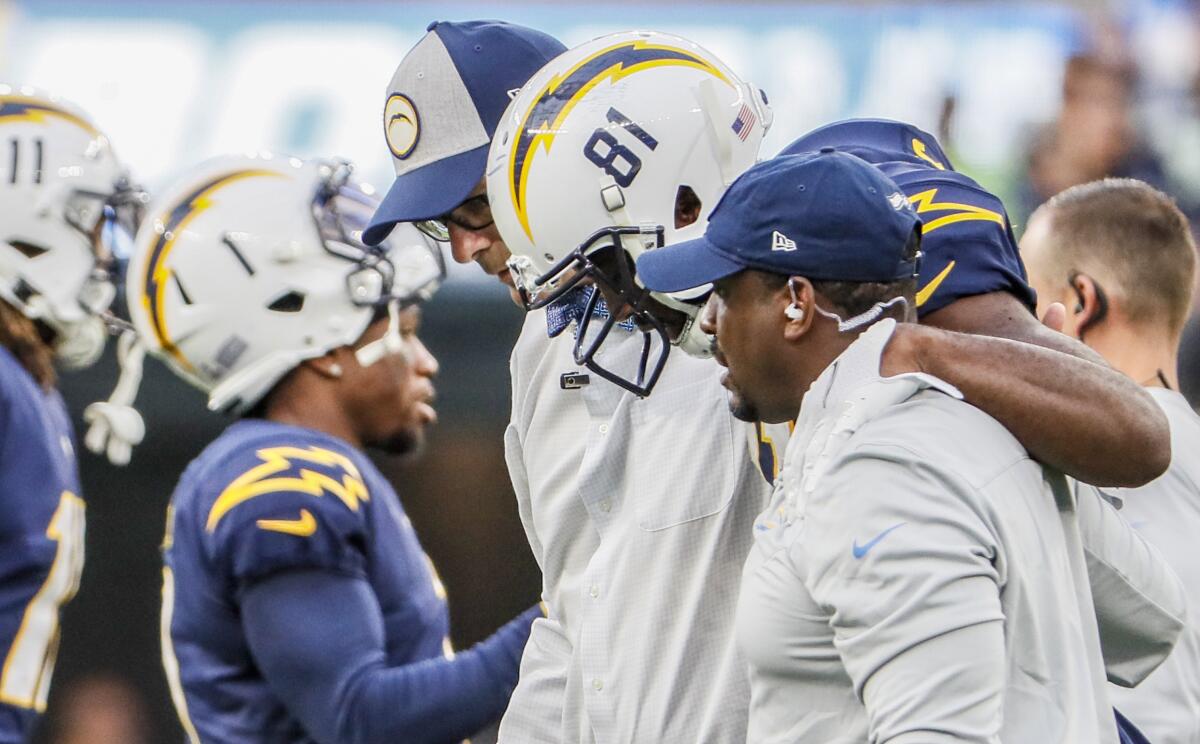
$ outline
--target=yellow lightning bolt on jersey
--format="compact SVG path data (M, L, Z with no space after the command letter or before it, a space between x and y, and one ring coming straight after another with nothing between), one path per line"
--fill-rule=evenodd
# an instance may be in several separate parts
M285 446L259 449L256 454L262 462L239 477L227 486L213 504L205 528L210 532L214 531L221 518L236 506L260 495L276 492L297 492L319 497L328 493L338 498L352 511L357 512L360 503L370 499L359 470L348 457L330 450L314 446L306 448ZM296 466L299 461L341 470L341 479L314 470ZM296 476L271 477L293 469L299 469Z
M928 235L941 227L959 222L976 220L994 222L1002 226L1006 225L1004 216L998 212L970 204L955 202L936 202L938 189L933 188L908 196L908 200L918 215L940 212L950 213L933 219L923 219L923 235Z

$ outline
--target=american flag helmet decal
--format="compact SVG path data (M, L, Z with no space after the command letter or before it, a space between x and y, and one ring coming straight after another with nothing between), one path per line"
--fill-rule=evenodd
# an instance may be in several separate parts
M756 122L756 118L749 104L743 103L737 117L731 127L733 132L738 136L740 140L745 141Z

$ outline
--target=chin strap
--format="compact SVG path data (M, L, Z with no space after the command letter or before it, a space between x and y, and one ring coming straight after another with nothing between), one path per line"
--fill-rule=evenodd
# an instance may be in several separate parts
M107 401L93 403L84 410L83 418L90 426L85 437L85 447L94 454L105 454L111 463L118 466L129 464L132 448L144 440L145 426L140 415L133 407L142 377L145 349L134 330L125 330L118 339L118 360L120 367L120 374L117 385Z
M683 313L685 317L685 321L674 344L682 351L692 357L705 359L713 356L714 338L701 330L699 324L699 318L704 306L682 301L664 293L652 292L651 296L664 305Z
M53 351L56 362L67 370L76 370L88 367L95 363L102 354L107 337L106 328L102 320L90 314L79 320L71 322L62 322L43 295L32 294L16 305L27 317L45 324L54 333Z
M400 309L398 301L390 301L388 305L388 311L389 321L387 330L382 337L358 349L355 353L355 357L359 365L366 368L380 361L386 356L394 354L404 356L407 362L407 357L399 327L400 321Z

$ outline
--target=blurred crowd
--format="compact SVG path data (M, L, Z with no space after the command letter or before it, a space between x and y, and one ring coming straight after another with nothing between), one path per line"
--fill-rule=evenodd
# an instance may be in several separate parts
M1067 188L1110 176L1139 179L1173 196L1196 230L1200 222L1200 3L1191 3L1190 24L1174 31L1185 43L1176 45L1182 53L1163 55L1172 67L1168 74L1150 68L1145 55L1137 55L1131 31L1108 15L1094 15L1085 22L1080 49L1066 60L1061 76L1061 101L1056 117L1033 128L1028 134L1022 161L1014 164L1009 185L991 183L1005 198L1018 237L1036 207ZM1180 388L1194 408L1200 409L1200 300L1184 332L1180 353ZM941 141L954 143L954 100L952 96L945 100L939 128Z

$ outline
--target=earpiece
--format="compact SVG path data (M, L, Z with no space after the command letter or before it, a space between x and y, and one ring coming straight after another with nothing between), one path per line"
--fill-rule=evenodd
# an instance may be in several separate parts
M794 278L789 278L787 284L788 289L791 297L792 304L785 308L784 314L788 319L798 321L803 319L804 315L804 310L800 303L794 283Z
M337 363L332 363L329 368L329 372L332 377L339 378L342 376L343 372L341 365Z

